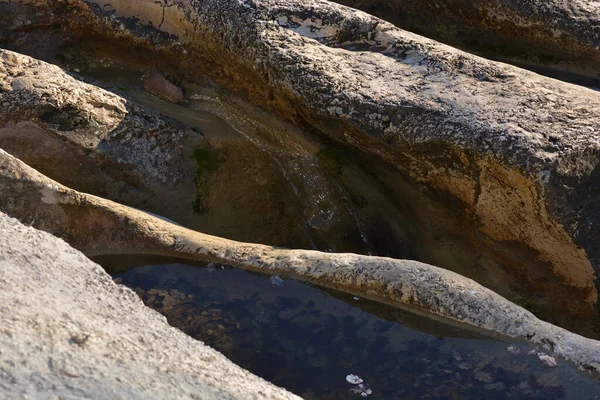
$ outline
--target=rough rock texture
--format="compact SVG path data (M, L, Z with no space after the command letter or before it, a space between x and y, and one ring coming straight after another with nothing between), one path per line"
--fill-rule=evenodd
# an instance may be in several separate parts
M110 92L74 79L55 66L15 53L0 51L0 140L3 148L17 152L27 162L32 162L66 184L104 197L117 198L124 202L155 208L155 204L165 202L173 195L182 196L182 185L189 184L195 175L195 166L188 153L193 146L202 144L203 137L182 124L149 111Z
M2 363L0 367L0 387L3 399L42 398L145 399L300 399L290 393L276 387L233 364L222 355L167 324L165 318L145 306L134 292L113 282L106 272L64 242L50 235L22 225L16 220L0 214L0 306Z
M375 171L380 184L404 207L407 215L417 215L413 223L419 227L413 248L430 253L420 258L451 269L463 268L482 283L545 314L547 318L578 315L583 323L597 317L596 274L600 264L598 237L599 158L600 94L518 69L485 60L404 31L364 13L323 1L272 0L167 2L114 0L98 2L5 3L6 17L11 18L0 38L7 46L27 48L27 32L40 32L52 21L62 27L53 33L57 43L81 56L136 54L128 62L154 63L162 70L193 83L207 74L233 92L360 153L364 160L383 161L394 167L394 173ZM439 198L456 218L456 238L449 242L429 240L432 210L423 210L424 198ZM458 259L452 249L455 242L464 247ZM419 196L404 196L409 187L420 191ZM19 23L23 14L32 18Z
M237 240L258 242L288 247L329 249L343 251L368 251L343 193L320 166L315 154L320 146L315 140L307 146L291 124L278 123L276 118L231 104L226 94L206 96L202 106L210 111L168 104L143 92L142 72L110 69L104 74L115 81L110 88L126 94L128 98L79 80L57 67L23 55L0 50L0 146L48 176L78 190L162 215L197 230ZM168 84L160 80L165 86L151 89L162 93ZM129 74L133 83L120 81ZM172 93L171 100L178 100L177 95Z
M596 79L600 78L600 4L593 1L579 0L444 0L433 2L417 0L338 0L337 2L371 13L410 31L417 32L434 39L474 51L491 58L535 65L588 76Z
M7 194L0 199L0 209L40 228L62 236L71 244L89 256L108 254L155 254L208 262L217 262L260 272L295 278L403 307L407 307L454 322L523 340L569 360L582 369L594 373L600 373L600 342L582 337L538 319L533 314L473 281L450 271L414 261L350 254L336 254L302 250L287 250L261 245L236 242L192 231L134 209L103 199L71 190L47 178L0 149L0 191Z

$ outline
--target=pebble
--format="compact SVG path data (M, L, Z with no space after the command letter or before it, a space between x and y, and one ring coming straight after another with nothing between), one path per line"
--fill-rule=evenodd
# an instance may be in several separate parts
M350 374L346 376L346 380L348 383L355 384L360 384L364 381L361 378L356 375Z

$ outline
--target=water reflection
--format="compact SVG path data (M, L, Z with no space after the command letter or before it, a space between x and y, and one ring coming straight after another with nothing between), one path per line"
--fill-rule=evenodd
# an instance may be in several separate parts
M522 344L506 343L487 338L363 299L355 300L344 294L324 292L309 285L289 280L275 279L219 266L207 268L177 264L140 267L115 276L115 280L133 288L147 305L164 314L172 325L213 347L244 368L307 399L359 399L366 394L371 399L589 399L600 398L600 383L560 361L554 368L543 362L537 352ZM357 390L358 384L347 380L348 375L355 375L368 384L369 392Z

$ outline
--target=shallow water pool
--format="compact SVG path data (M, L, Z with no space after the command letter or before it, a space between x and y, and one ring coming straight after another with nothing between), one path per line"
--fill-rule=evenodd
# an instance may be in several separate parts
M304 283L256 274L212 264L202 267L179 264L162 264L140 267L114 276L114 280L135 290L147 305L165 315L172 325L216 349L240 366L307 399L448 399L600 399L600 383L559 359L554 359L525 345L500 341L374 302L331 291L326 292ZM355 375L363 381L359 385L356 378L348 375Z

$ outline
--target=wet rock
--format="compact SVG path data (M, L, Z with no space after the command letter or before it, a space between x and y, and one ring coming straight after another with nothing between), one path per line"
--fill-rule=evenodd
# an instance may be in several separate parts
M16 220L0 214L0 292L2 327L0 338L3 366L0 382L4 398L29 398L160 399L170 398L193 399L299 399L292 394L274 386L235 365L219 353L170 326L161 315L145 307L134 292L117 284L97 265L59 239L21 224Z
M474 377L477 380L483 382L489 383L493 382L493 379L491 375L487 373L480 370L479 370L475 372Z
M270 277L270 280L272 284L279 287L283 287L284 285L284 280L280 277L276 275Z
M149 74L145 80L145 87L149 92L170 102L175 103L181 103L184 99L183 90L178 86L174 84L164 77L164 75L158 70L154 69Z

